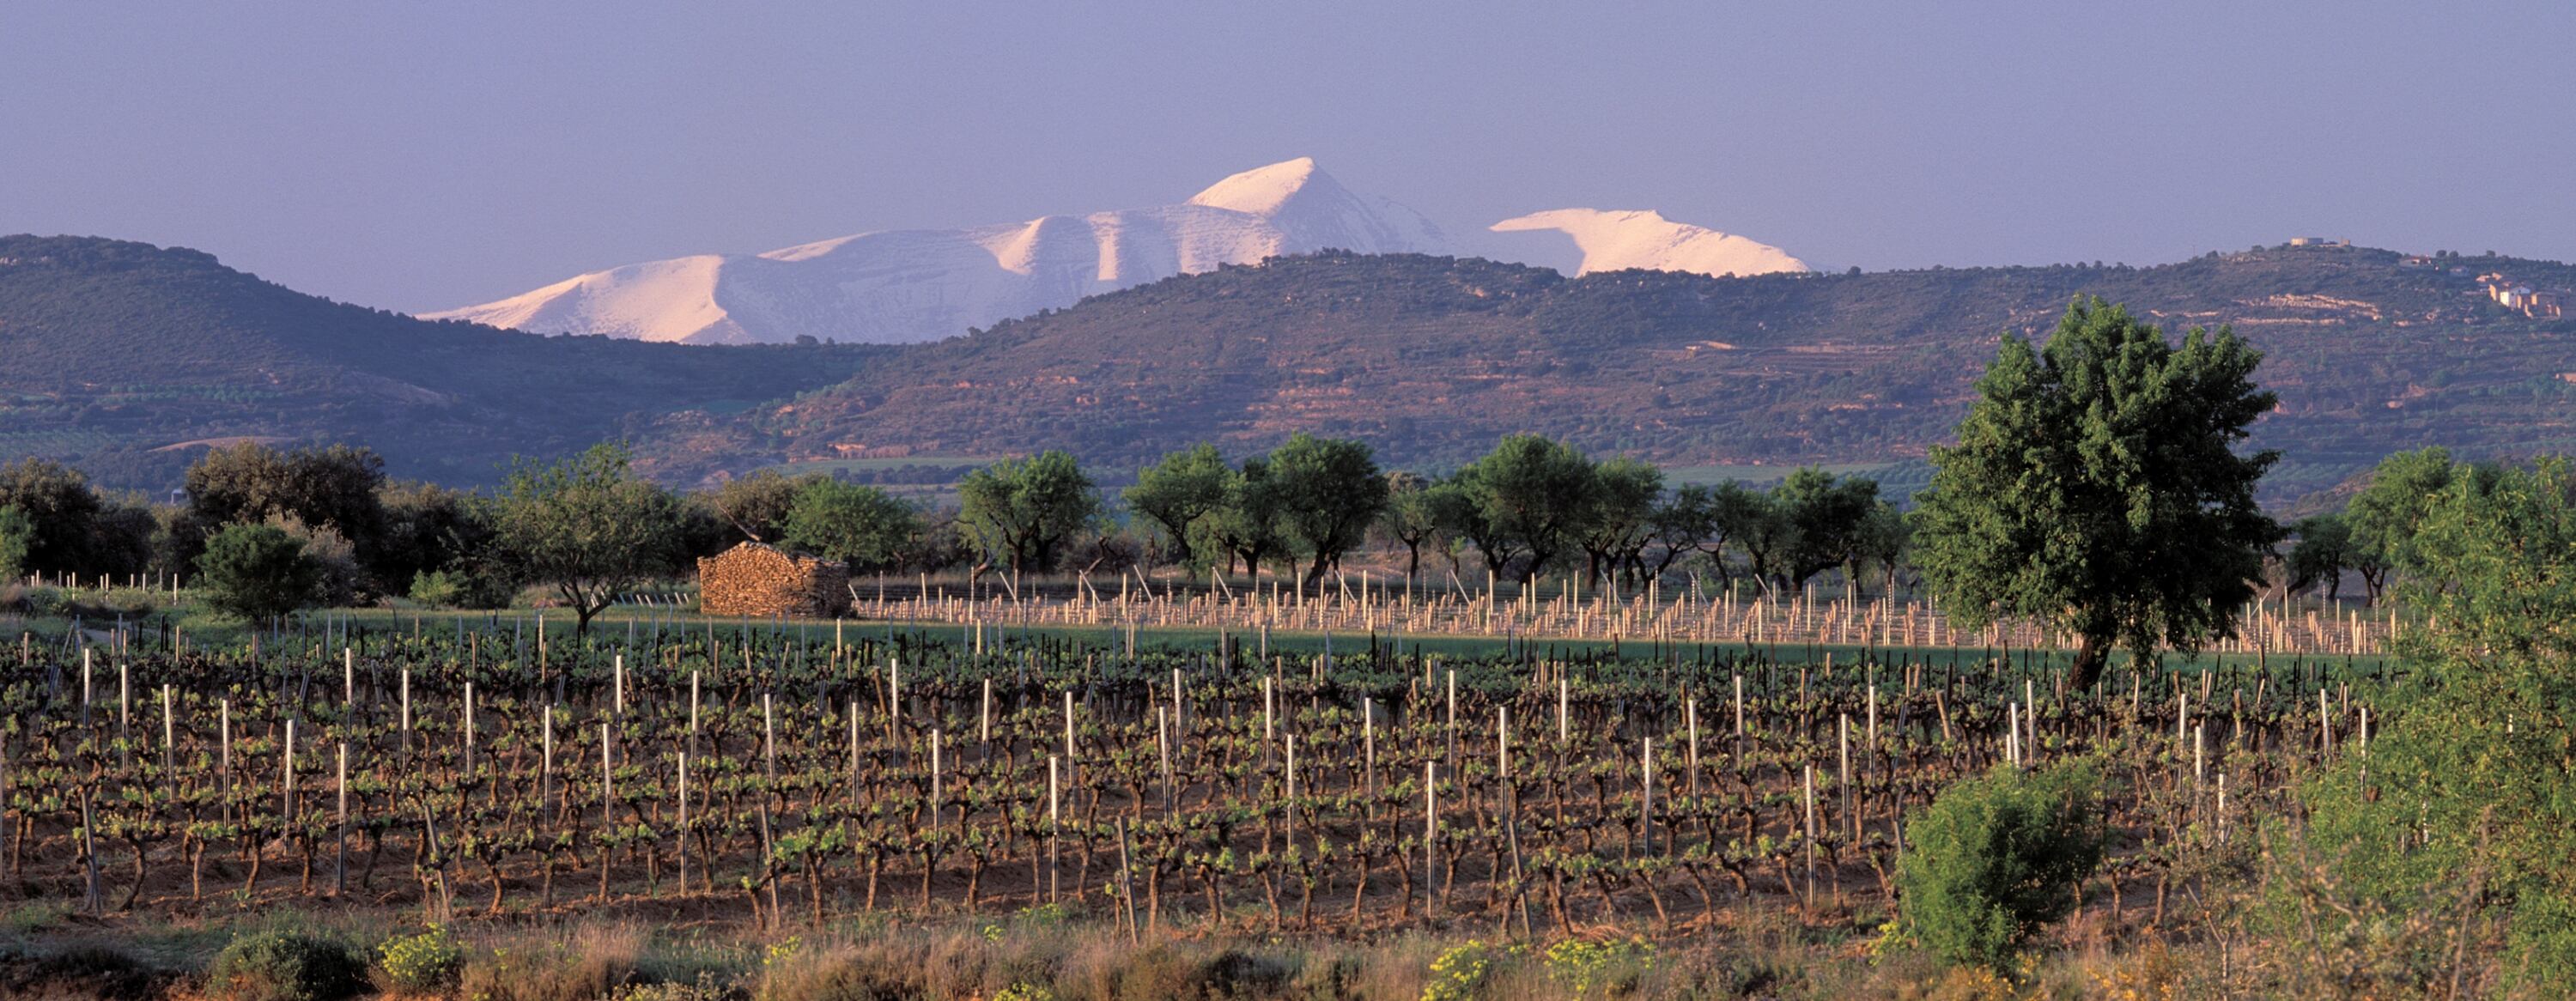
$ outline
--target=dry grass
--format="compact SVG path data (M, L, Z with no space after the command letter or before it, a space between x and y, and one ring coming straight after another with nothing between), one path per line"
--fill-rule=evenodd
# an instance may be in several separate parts
M597 1001L634 982L647 957L650 936L642 929L624 925L586 926L562 935L515 934L470 952L459 982L459 996L477 1001Z

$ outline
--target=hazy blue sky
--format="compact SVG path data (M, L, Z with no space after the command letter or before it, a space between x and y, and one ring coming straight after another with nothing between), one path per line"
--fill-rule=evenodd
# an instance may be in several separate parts
M188 245L303 290L401 310L467 305L613 264L698 252L755 251L873 228L959 225L1179 201L1225 173L1306 154L1347 184L1423 210L1469 250L1547 253L1548 237L1483 235L1492 220L1553 207L1646 208L1783 246L1813 261L1875 268L2103 259L2145 263L2315 233L2383 246L2576 258L2576 3L1927 3L1919 4L1100 3L154 4L78 2L0 7L0 232L83 233Z

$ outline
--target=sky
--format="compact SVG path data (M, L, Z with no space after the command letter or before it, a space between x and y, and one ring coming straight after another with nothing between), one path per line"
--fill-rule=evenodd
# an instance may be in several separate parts
M232 4L22 0L0 12L0 232L92 234L192 247L299 290L409 312L479 303L608 266L694 253L753 252L867 230L968 225L1177 202L1231 172L1306 155L1343 183L1427 213L1467 252L1556 264L1574 259L1560 236L1484 234L1488 223L1549 207L1654 208L1670 218L1746 235L1831 267L1892 268L2100 260L2147 264L2311 234L2400 249L2576 258L2576 3L2269 3L1467 3L997 2Z

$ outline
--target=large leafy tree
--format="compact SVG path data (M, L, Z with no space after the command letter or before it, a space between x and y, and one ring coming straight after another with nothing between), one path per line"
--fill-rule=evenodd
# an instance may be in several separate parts
M856 568L896 565L920 529L920 517L912 506L878 488L818 477L801 488L783 520L783 538L788 544Z
M1185 450L1171 452L1154 465L1141 470L1137 482L1122 494L1130 509L1148 519L1171 544L1178 563L1195 567L1200 554L1193 553L1191 537L1202 520L1225 504L1228 482L1234 473L1214 444L1201 443Z
M1799 590L1818 573L1837 566L1852 566L1866 557L1873 517L1880 503L1876 481L1860 477L1836 477L1816 467L1803 467L1792 472L1766 497L1770 515L1767 564L1785 589Z
M1658 517L1659 531L1668 546L1686 546L1706 554L1724 586L1732 583L1727 554L1730 548L1742 548L1768 514L1766 499L1760 494L1731 479L1708 486L1690 484L1677 489ZM1674 549L1667 548L1666 565L1678 557Z
M205 550L197 559L198 586L206 592L208 604L219 612L255 623L266 623L318 601L323 589L322 566L305 552L305 543L278 527L265 524L233 524L209 537Z
M1023 459L1007 459L971 472L959 485L959 520L976 549L987 561L1005 562L1014 571L1044 572L1054 567L1062 545L1101 513L1100 497L1093 483L1070 454L1056 449Z
M2289 528L2295 539L2285 560L2290 574L2289 591L2299 592L2322 587L2329 602L2338 598L2343 572L2352 567L2352 535L2348 520L2340 514L2326 514L2300 519Z
M2524 469L2483 469L2421 497L2410 535L2410 575L2399 590L2430 614L2403 639L2407 659L2421 685L2375 726L2365 756L2351 755L2304 792L2312 842L2323 849L2342 891L2372 907L2305 907L2285 920L2324 923L2307 934L2331 936L2381 913L2447 912L2445 920L2472 927L2497 918L2507 934L2478 938L2502 945L2505 971L2528 996L2558 996L2576 977L2576 866L2576 798L2568 795L2568 748L2576 742L2576 527L2576 472L2561 458ZM2440 974L2461 960L2445 947L2426 966Z
M1620 455L1596 464L1583 497L1585 502L1575 539L1587 558L1587 578L1596 580L1618 573L1626 562L1645 546L1653 530L1653 520L1663 493L1663 470L1635 459Z
M2496 480L2497 471L2457 463L2446 449L2437 446L2389 455L2374 467L2365 486L2351 500L2344 515L2349 527L2348 560L2362 575L2368 599L2375 604L2388 586L2390 571L2411 569L2420 563L2414 542L2437 499L2457 481L2473 492L2484 490Z
M1364 542L1369 528L1387 508L1387 485L1368 445L1354 440L1319 438L1300 432L1270 454L1270 474L1279 491L1287 528L1307 553L1309 561L1302 585L1316 587L1326 572L1338 566L1343 556Z
M489 564L494 528L490 500L481 495L422 482L394 482L377 491L384 513L384 533L376 554L375 571L389 585L412 581L422 574L446 573L451 577L488 581L504 576Z
M726 481L709 499L710 508L727 524L754 541L776 542L785 537L790 512L811 485L826 478L819 475L791 477L766 469Z
M0 466L0 507L16 507L30 524L29 543L20 571L50 574L93 573L98 521L105 506L81 473L47 459L30 458Z
M1291 554L1294 542L1288 531L1282 491L1270 472L1269 459L1263 455L1246 458L1240 470L1231 472L1226 481L1223 502L1198 523L1206 546L1226 552L1231 560L1242 560L1246 573L1257 576L1266 560Z
M1379 532L1407 550L1407 579L1419 578L1423 546L1435 543L1443 533L1442 508L1446 494L1454 493L1456 487L1445 482L1435 482L1416 472L1398 470L1386 473L1388 502L1380 519Z
M1499 577L1514 545L1530 555L1521 577L1525 582L1573 545L1590 505L1589 494L1595 479L1593 462L1571 446L1542 436L1522 434L1506 437L1490 452L1461 470L1456 478L1470 509L1460 525L1463 534L1484 550L1490 571Z
M513 469L495 505L496 541L519 579L550 585L577 615L577 634L586 634L588 623L620 594L651 578L676 571L680 503L671 493L632 474L628 450L613 444L600 444L579 455L550 464L523 460Z
M285 517L315 528L329 528L349 540L364 558L374 561L383 542L386 518L378 492L386 483L381 456L368 449L339 445L282 452L254 441L212 450L186 472L190 511L205 525L215 526Z
M2161 645L2190 650L2234 631L2239 610L2253 595L2278 528L2254 503L2254 487L2277 452L2237 453L2253 421L2276 401L2251 380L2262 355L2227 328L2189 331L2179 347L2120 307L2087 298L2071 305L2052 337L2039 349L2008 333L1978 388L1980 396L1959 428L1957 446L1933 448L1934 482L1918 499L1917 563L1944 609L1972 628L2004 615L2030 617L2077 636L2080 646L2069 680L2080 689L2096 684L2115 645L2149 656Z
M27 558L35 538L35 524L19 508L12 506L0 506L0 584L14 579L26 572Z

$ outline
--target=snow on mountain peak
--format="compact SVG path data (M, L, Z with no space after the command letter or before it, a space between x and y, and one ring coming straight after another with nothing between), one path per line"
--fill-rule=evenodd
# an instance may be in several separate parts
M1569 208L1539 212L1498 222L1489 228L1494 232L1562 231L1571 237L1584 256L1577 275L1628 269L1665 270L1720 276L1743 276L1779 272L1803 272L1812 270L1806 263L1778 248L1741 236L1669 220L1652 210L1611 211L1583 208Z
M1300 157L1231 175L1203 190L1189 200L1189 204L1225 209L1266 217L1277 213L1312 182L1324 187L1339 188L1329 176L1322 174L1312 157Z
M1288 254L1340 249L1364 253L1447 253L1445 237L1426 218L1392 201L1349 191L1319 170L1311 158L1299 158L1229 176L1185 203L951 230L878 231L802 244L755 255L711 255L626 266L571 278L515 297L423 317L469 320L541 333L578 333L689 343L778 343L805 336L857 342L896 343L936 340L1128 286Z

